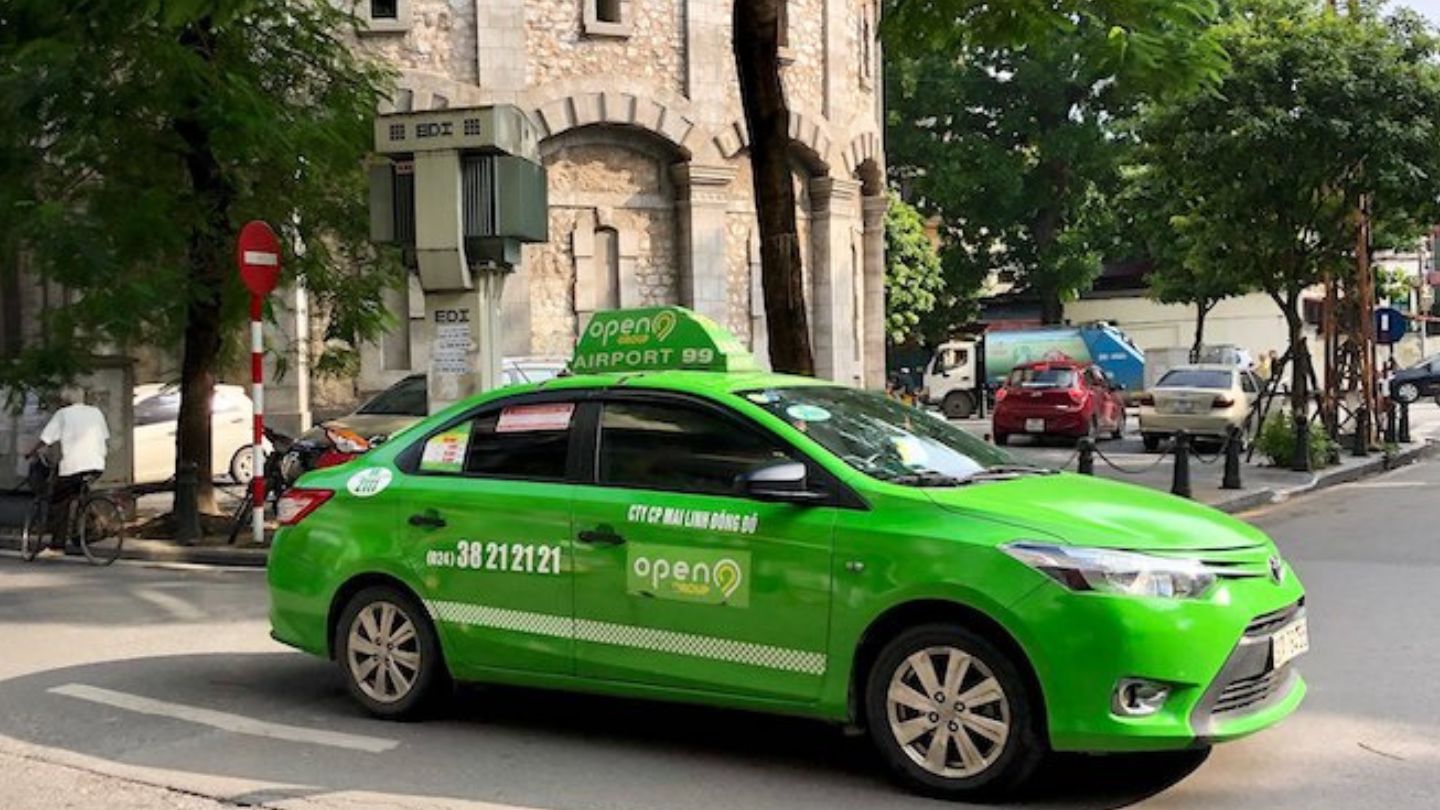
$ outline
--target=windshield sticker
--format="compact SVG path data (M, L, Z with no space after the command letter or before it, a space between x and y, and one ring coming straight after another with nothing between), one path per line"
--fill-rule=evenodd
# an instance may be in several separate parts
M694 603L748 608L750 585L750 554L746 552L639 544L627 544L627 593L636 596Z
M804 404L797 404L787 408L786 413L790 418L807 422L822 422L831 419L832 415L830 411L820 406Z
M627 519L631 523L750 535L755 533L758 528L759 517L757 513L744 514L720 510L688 509L641 504L633 504L628 508Z
M574 409L574 403L560 403L509 407L502 410L496 428L496 433L515 433L565 430L569 428Z
M468 423L432 437L426 443L419 467L423 471L457 473L462 471L471 431Z
M772 404L778 400L778 396L769 391L758 391L745 394L746 399L754 403L762 405L767 405Z
M347 483L347 489L350 494L358 498L368 498L379 494L387 488L393 479L393 473L387 468L370 468L359 471L350 477Z

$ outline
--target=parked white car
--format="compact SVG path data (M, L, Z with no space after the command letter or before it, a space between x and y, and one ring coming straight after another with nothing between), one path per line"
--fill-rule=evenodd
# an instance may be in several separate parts
M1180 365L1167 371L1154 387L1140 397L1139 423L1146 451L1157 451L1165 436L1182 429L1197 437L1223 441L1231 427L1240 427L1247 434L1253 434L1252 412L1261 390L1261 382L1248 370L1228 364Z
M134 479L136 483L158 483L173 478L176 461L176 436L180 397L179 388L172 384L138 384L134 390L134 421L133 436L134 458ZM253 428L253 403L242 387L233 385L216 385L212 401L212 433L213 461L211 473L215 478L229 477L236 466L248 469L248 463L235 464L240 451L249 452Z

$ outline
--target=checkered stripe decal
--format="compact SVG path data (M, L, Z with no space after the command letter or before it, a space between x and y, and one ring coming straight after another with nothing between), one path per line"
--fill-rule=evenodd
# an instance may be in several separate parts
M577 620L554 615L510 610L466 603L434 601L425 603L431 616L439 621L563 638L739 664L815 676L824 675L828 658L824 653L804 651L714 637L587 620Z
M572 618L536 613L510 610L466 603L435 601L426 603L433 618L450 623L471 625L560 638L570 638L574 635Z
M825 674L826 654L795 650L726 639L579 619L576 623L576 636L580 640L741 664L818 676Z

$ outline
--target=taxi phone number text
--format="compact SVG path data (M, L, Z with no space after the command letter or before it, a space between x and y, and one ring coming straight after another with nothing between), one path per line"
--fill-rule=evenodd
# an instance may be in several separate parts
M557 545L494 542L458 541L455 550L436 549L426 552L426 562L428 566L435 567L547 575L561 573L562 548Z

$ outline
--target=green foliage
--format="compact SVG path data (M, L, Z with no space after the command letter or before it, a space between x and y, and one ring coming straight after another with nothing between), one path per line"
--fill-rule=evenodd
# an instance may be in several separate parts
M925 228L925 221L915 208L892 194L885 222L886 250L886 289L887 329L891 342L903 343L915 336L923 317L934 310L945 286L939 255Z
M951 0L895 3L887 23L887 143L893 179L922 210L944 217L946 277L951 289L977 289L991 273L1010 270L1021 284L1040 294L1047 320L1059 320L1061 302L1088 287L1113 244L1116 223L1111 204L1131 141L1117 125L1145 98L1214 82L1224 61L1208 32L1212 3L1090 3L992 4ZM934 25L936 19L964 19L955 26Z
M1256 440L1256 449L1269 460L1272 465L1287 467L1293 462L1296 438L1296 424L1289 411L1278 411L1267 417ZM1312 425L1308 435L1308 443L1311 468L1318 469L1338 463L1340 448L1320 426Z
M1440 175L1440 75L1436 39L1419 17L1408 11L1383 20L1367 7L1348 17L1327 13L1324 4L1307 0L1238 0L1220 32L1231 59L1232 71L1216 92L1152 105L1140 129L1146 174L1161 193L1152 196L1156 216L1167 220L1189 259L1199 247L1203 265L1245 279L1269 294L1297 325L1300 293L1329 272L1350 268L1356 239L1354 215L1361 194L1372 194L1376 229L1393 239L1413 241L1440 214L1431 179Z
M1375 276L1376 284L1376 300L1389 300L1393 305L1402 306L1409 305L1413 288L1412 283L1415 279L1414 273L1401 268L1391 267L1381 267L1376 270Z
M376 254L367 242L367 195L362 162L371 145L373 112L390 85L389 71L359 55L348 40L355 19L334 4L257 0L159 0L99 3L92 0L10 0L0 19L0 208L0 257L25 253L31 270L76 292L72 302L47 316L43 335L20 359L0 367L0 384L36 384L74 375L98 346L175 348L197 303L220 318L221 352L238 356L247 300L231 259L235 234L248 219L266 219L278 232L285 250L286 279L303 279L315 307L330 314L330 343L349 350L384 327L386 316L379 304L381 289L402 279L393 258Z

